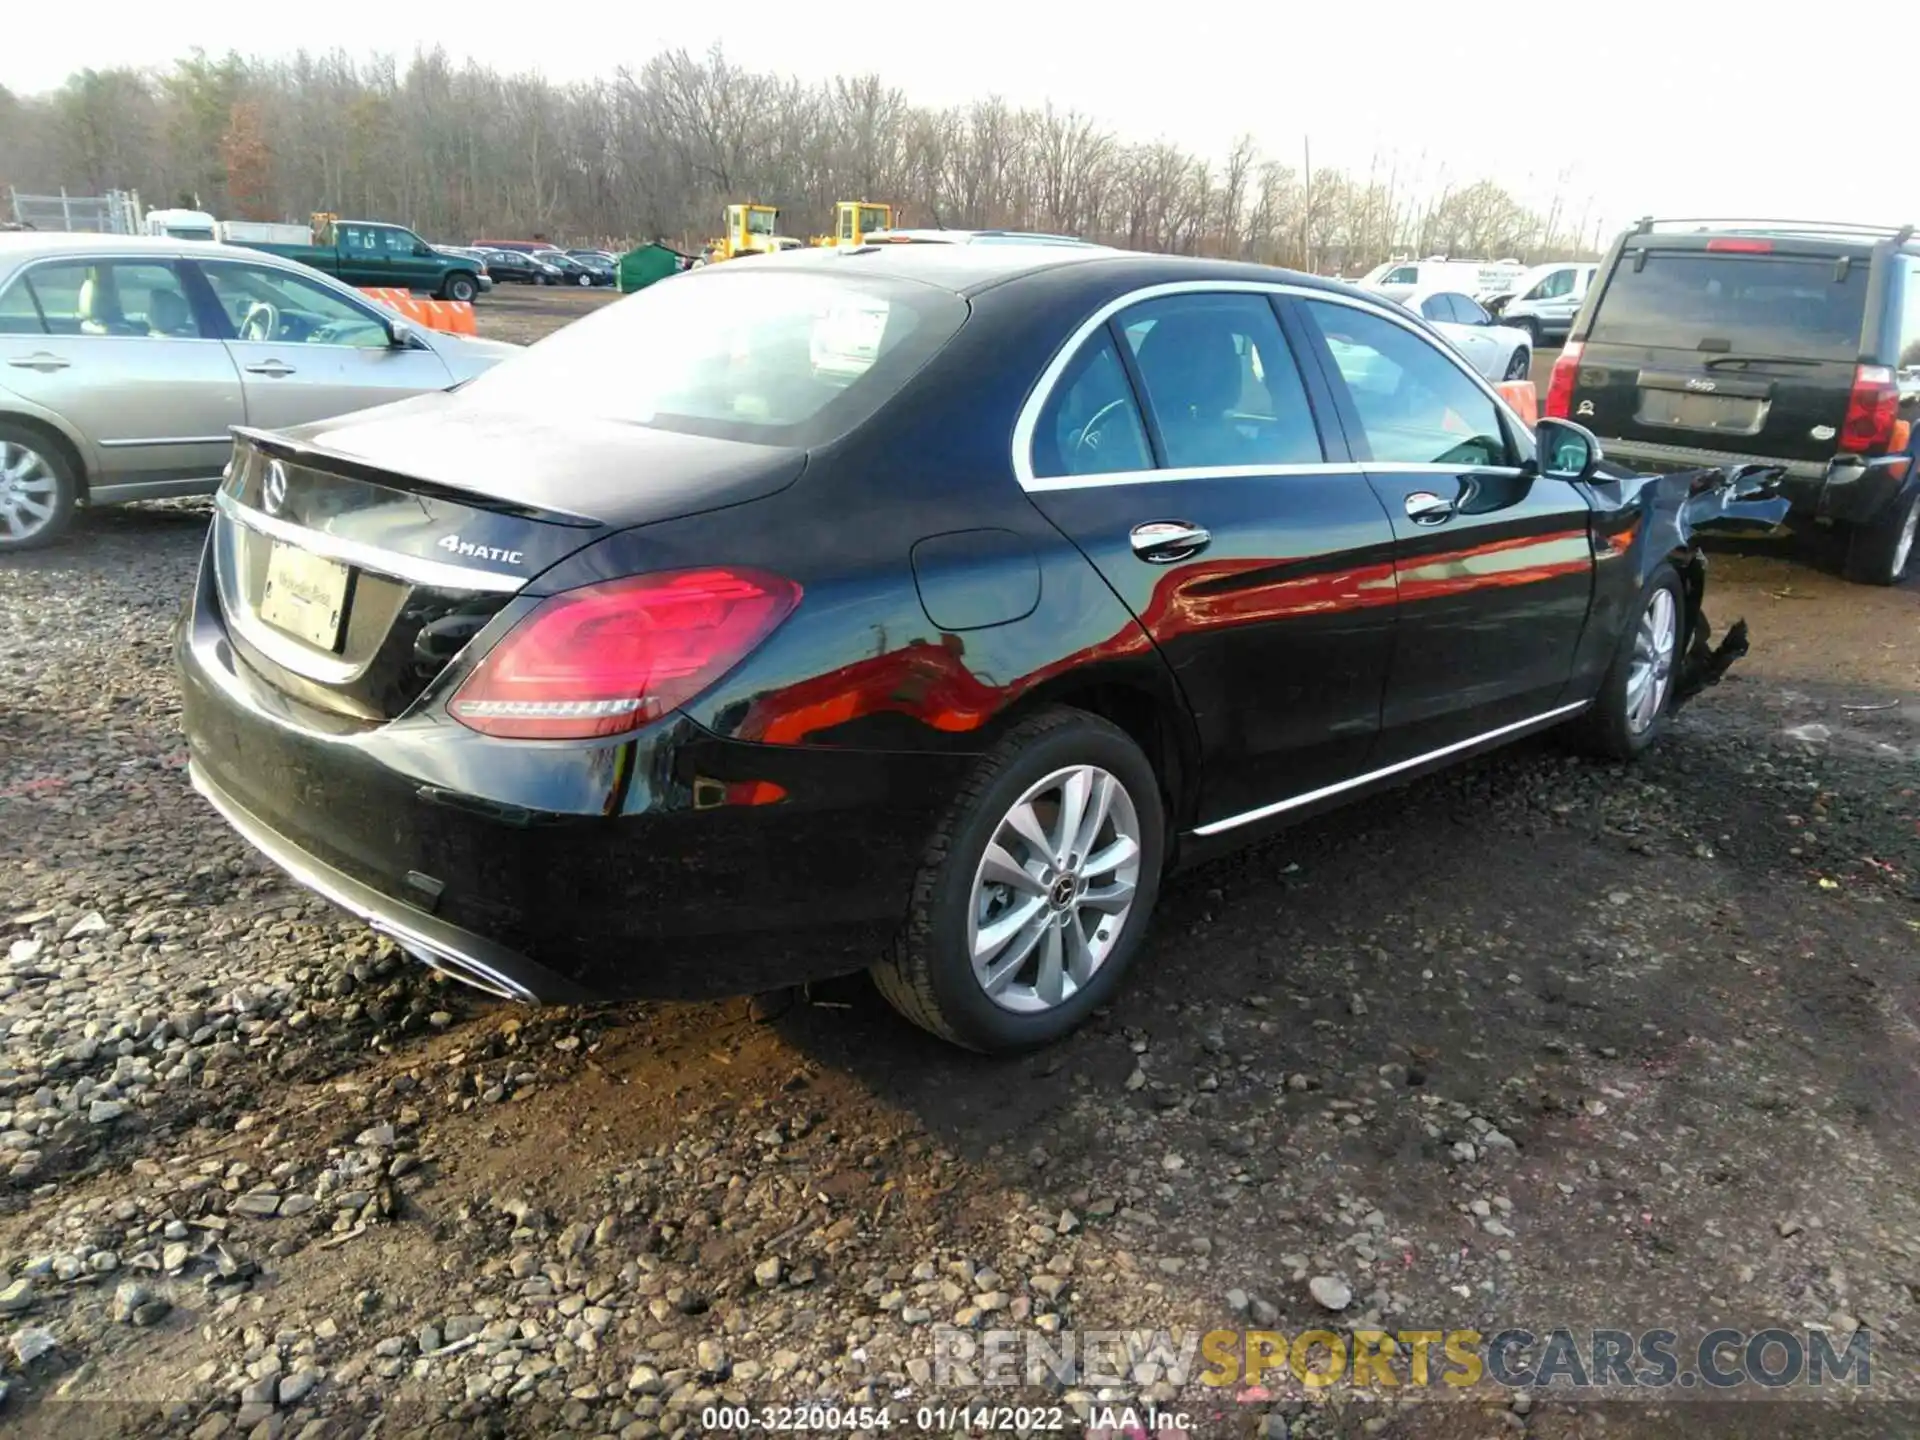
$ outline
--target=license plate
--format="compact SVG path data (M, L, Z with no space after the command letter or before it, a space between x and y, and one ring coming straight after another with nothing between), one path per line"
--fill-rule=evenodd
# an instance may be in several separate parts
M1642 390L1639 419L1642 423L1730 434L1751 435L1758 432L1766 414L1766 401L1757 398L1711 395L1650 388Z
M336 653L340 650L351 572L348 567L290 545L274 542L270 552L259 614L266 623L322 650Z

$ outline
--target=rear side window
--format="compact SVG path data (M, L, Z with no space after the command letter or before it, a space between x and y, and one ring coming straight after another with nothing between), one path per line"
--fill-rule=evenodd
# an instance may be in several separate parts
M1632 253L1623 254L1602 296L1587 338L1604 343L1672 348L1735 356L1851 360L1859 355L1869 266L1855 262L1841 278L1836 258L1796 257L1665 251L1650 253L1643 268L1634 269Z
M1910 257L1905 260L1905 287L1902 325L1900 335L1898 364L1902 370L1920 369L1920 258Z
M1507 440L1495 404L1479 386L1433 344L1399 324L1353 307L1309 300L1303 307L1318 326L1358 413L1373 460L1392 464L1503 465L1509 463Z
M1324 455L1302 381L1268 300L1257 294L1192 294L1145 302L1124 312L1119 321L1133 354L1157 423L1169 468L1201 468L1322 463Z
M1128 377L1109 328L1103 327L1078 353L1053 390L1036 426L1032 464L1038 478L1141 471L1155 468L1145 429Z
M487 409L607 420L764 444L810 447L846 433L885 404L958 330L969 312L962 297L934 286L877 277L806 274L744 265L709 266L666 285L652 286L576 321L461 387L460 396Z

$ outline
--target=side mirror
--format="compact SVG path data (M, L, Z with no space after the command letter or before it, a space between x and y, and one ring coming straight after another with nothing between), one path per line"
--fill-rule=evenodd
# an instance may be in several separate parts
M424 258L431 258L435 253L431 246L423 242L416 242L412 253L415 257Z
M391 346L402 349L413 348L417 340L417 331L412 321L396 315L388 319L388 330Z
M1573 422L1556 418L1539 420L1535 432L1536 449L1542 474L1550 478L1571 481L1589 480L1603 455L1599 441L1591 431Z

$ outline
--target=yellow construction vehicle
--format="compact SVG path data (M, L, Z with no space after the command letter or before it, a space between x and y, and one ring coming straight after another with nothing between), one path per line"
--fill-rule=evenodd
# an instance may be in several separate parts
M861 245L869 232L892 229L893 223L893 207L889 204L860 201L840 201L835 206L834 234L811 237L813 246Z
M726 235L709 243L708 255L709 260L732 259L743 255L772 253L801 246L799 240L777 234L780 212L777 207L748 203L725 206Z

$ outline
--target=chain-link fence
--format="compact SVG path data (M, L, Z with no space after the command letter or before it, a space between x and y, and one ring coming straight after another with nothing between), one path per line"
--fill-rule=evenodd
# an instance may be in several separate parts
M114 190L102 196L71 195L63 189L54 195L27 194L10 187L12 218L17 225L34 230L137 234L140 227L140 205L138 192Z

